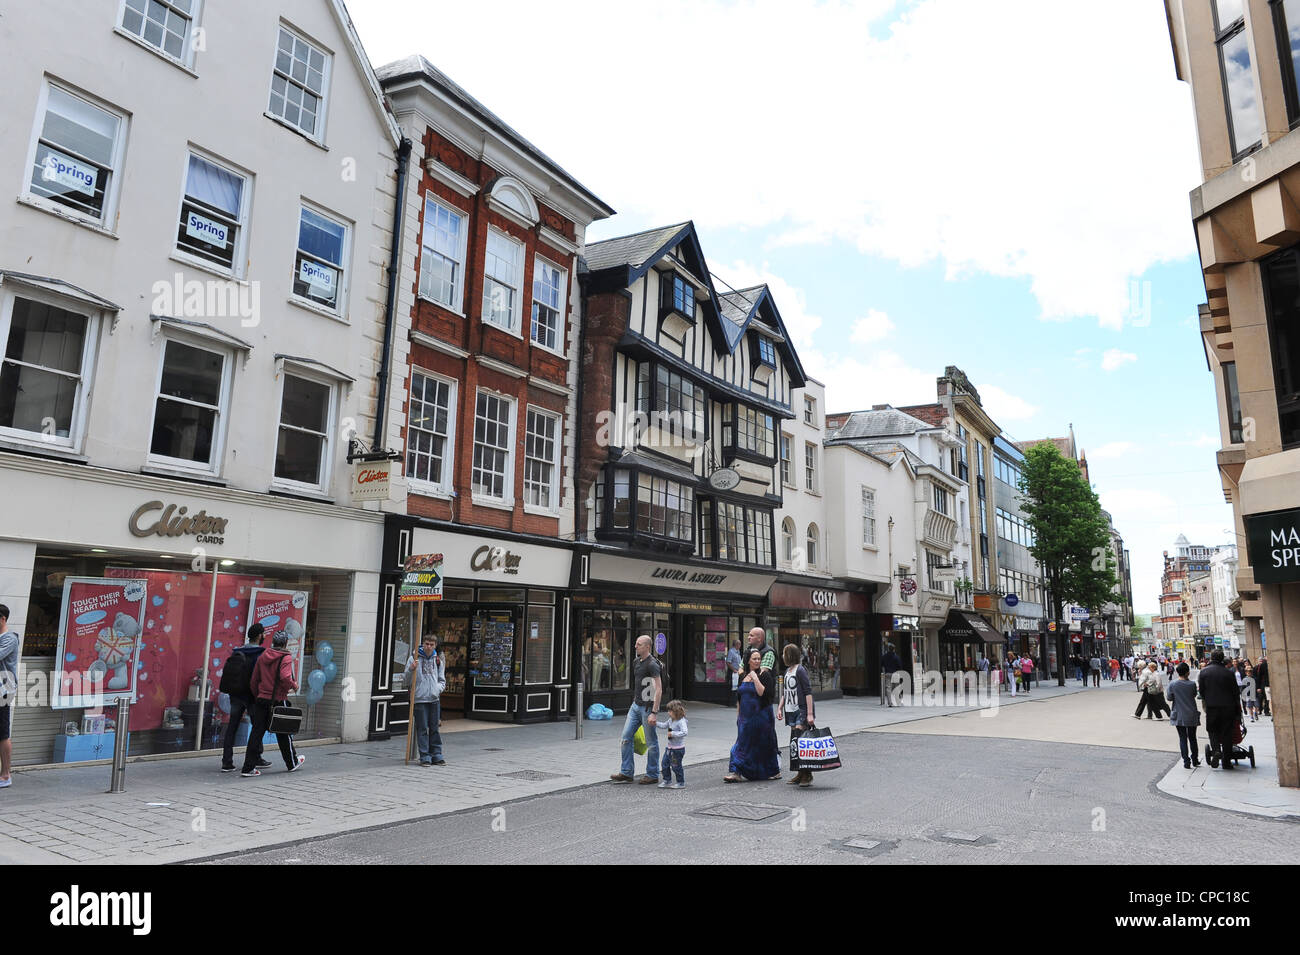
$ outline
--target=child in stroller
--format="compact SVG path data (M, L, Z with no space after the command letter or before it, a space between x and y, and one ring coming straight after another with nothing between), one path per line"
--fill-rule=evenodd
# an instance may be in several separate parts
M1248 760L1252 768L1256 766L1255 754L1253 746L1245 747L1241 745L1247 733L1247 729L1239 713L1233 736L1233 745L1225 758L1236 765L1242 760ZM1208 741L1205 746L1205 759L1211 768L1217 768L1219 764L1219 754L1212 749Z

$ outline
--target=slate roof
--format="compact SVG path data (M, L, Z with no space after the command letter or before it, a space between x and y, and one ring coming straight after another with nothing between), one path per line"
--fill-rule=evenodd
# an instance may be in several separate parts
M597 197L548 156L530 142L421 55L412 55L379 67L375 72L382 86L387 86L409 78L420 77L441 89L485 124L510 140L524 152L543 165L608 216L616 211Z
M588 269L593 272L624 265L637 269L641 267L690 224L679 223L671 226L648 230L643 232L586 244L584 256Z
M734 348L741 338L749 316L765 287L761 285L745 289L718 294L720 314L724 321L724 330L727 334L729 347Z
M930 430L934 425L897 409L891 407L887 409L852 412L841 427L831 435L831 439L855 441L859 439L912 434L920 430Z

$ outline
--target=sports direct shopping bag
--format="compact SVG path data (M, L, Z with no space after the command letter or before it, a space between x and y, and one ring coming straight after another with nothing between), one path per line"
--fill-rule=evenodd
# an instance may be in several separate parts
M815 772L826 771L841 768L841 762L836 744L829 727L810 726L796 739L797 753L797 765L800 770Z

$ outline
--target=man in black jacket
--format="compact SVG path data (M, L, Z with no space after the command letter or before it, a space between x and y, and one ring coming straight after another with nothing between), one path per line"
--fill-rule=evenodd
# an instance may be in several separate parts
M249 686L249 680L258 659L263 651L264 626L255 622L248 630L246 644L231 650L232 656L238 655L244 658L244 676L238 689L231 689L228 693L230 709L228 722L223 742L222 772L234 772L236 768L233 761L233 747L243 715L248 712L251 721L253 703ZM271 765L266 760L259 760L257 766L262 767Z
M1255 672L1256 686L1263 714L1271 717L1268 671L1266 657L1261 654Z
M1216 649L1211 656L1211 664L1202 669L1198 681L1198 690L1204 704L1206 713L1206 728L1212 752L1216 753L1224 771L1234 768L1231 761L1225 757L1231 752L1236 721L1240 718L1240 698L1235 676L1224 664L1224 653Z

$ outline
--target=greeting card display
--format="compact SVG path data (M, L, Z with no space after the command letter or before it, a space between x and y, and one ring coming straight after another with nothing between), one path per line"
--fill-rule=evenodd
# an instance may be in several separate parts
M51 707L55 709L94 708L124 697L135 700L137 666L144 623L147 582L143 579L122 579L67 577L64 585Z

